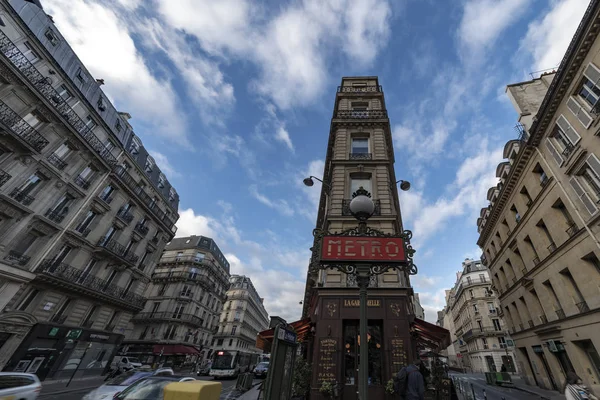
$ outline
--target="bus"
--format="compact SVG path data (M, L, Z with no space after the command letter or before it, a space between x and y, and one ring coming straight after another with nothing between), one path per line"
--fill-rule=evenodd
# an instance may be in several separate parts
M215 352L211 368L209 375L216 379L219 378L237 377L241 373L251 372L258 362L258 354L236 351L220 350Z

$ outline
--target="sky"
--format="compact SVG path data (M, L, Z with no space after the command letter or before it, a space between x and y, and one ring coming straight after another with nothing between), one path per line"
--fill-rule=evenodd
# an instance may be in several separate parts
M42 5L95 78L105 79L104 91L119 110L132 114L131 125L181 196L177 236L202 235L213 237L231 264L231 273L250 275L269 313L292 321L299 320L320 187L305 188L301 180L308 175L322 176L334 98L342 76L377 75L384 92L393 134L396 176L412 183L411 191L399 193L405 229L411 229L419 273L411 279L425 310L426 319L433 322L444 305L444 289L452 288L463 259L480 257L476 220L481 208L487 206L486 192L497 183L495 172L505 142L517 137L514 127L518 117L504 92L507 84L531 79L530 73L558 66L588 4L588 0L304 0L288 1L262 0L44 0Z

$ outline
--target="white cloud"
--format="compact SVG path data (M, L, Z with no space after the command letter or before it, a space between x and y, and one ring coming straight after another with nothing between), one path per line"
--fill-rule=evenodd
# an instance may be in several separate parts
M290 138L289 133L285 128L284 126L280 126L277 130L275 134L275 139L285 144L292 153L294 152L294 147Z
M190 208L183 210L179 210L180 217L176 225L177 227L177 237L182 237L194 235L201 235L213 238L216 238L216 229L219 229L219 223L215 220L209 217L195 214L194 210Z
M183 145L187 143L186 132L186 119L180 110L176 96L169 81L159 79L154 76L137 50L128 30L128 26L109 8L93 2L61 0L48 0L43 3L47 12L53 15L57 26L94 77L105 79L106 85L102 87L116 102L117 109L132 113L134 125L138 120L148 133L155 133Z
M589 0L563 0L557 1L551 1L549 12L542 17L530 23L525 37L521 40L520 51L529 52L533 59L533 69L537 71L557 67L560 63L577 28L589 3Z
M181 177L181 174L177 171L175 169L168 159L165 155L156 151L149 151L149 154L155 159L156 163L161 170L167 177L171 179Z
M306 169L302 170L297 176L296 180L298 186L305 196L306 201L301 201L298 207L298 211L312 222L314 222L316 218L321 196L322 183L315 180L315 185L311 187L308 187L303 184L303 179L310 176L314 176L320 179L323 179L324 169L325 164L323 160L313 160L307 165Z
M445 289L440 289L433 291L421 291L416 288L415 287L415 291L419 293L419 297L421 305L425 311L425 320L434 324L437 320L437 311L441 311L445 305Z
M274 209L284 216L294 216L294 211L286 201L282 199L272 200L258 191L258 185L251 185L249 188L251 195L261 203L269 207Z

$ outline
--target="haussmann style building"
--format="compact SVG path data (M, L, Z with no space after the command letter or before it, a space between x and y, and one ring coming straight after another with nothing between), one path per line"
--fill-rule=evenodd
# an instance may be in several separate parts
M93 78L37 1L12 0L0 2L0 366L3 370L35 373L42 379L71 377L76 368L78 376L98 375L105 370L123 339L133 315L142 310L145 302L144 294L155 264L165 244L173 237L178 216L178 195L132 130L127 113L118 112L101 89L102 80Z
M213 239L202 236L177 237L167 244L159 261L151 276L151 283L146 293L147 301L144 310L133 317L134 328L123 344L123 350L129 355L136 356L144 364L160 364L179 367L204 361L212 355L211 344L218 328L219 320L229 285L229 276L230 265Z
M576 372L596 394L600 393L600 237L600 116L600 40L600 1L594 0L590 4L570 44L558 70L529 81L508 85L507 93L519 115L518 136L506 143L504 153L506 160L497 167L499 184L488 191L489 206L483 209L477 223L480 235L478 242L484 253L483 263L489 268L494 290L498 293L501 307L498 311L508 324L515 343L520 372L529 384L559 391L564 389L568 372Z

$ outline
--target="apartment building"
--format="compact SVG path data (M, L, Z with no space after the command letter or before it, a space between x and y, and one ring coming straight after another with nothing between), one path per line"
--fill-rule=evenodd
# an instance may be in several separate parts
M565 385L567 373L575 371L596 394L600 393L600 335L600 244L599 240L600 164L599 114L600 82L600 43L598 39L600 11L600 1L594 0L590 4L570 44L558 70L529 81L508 85L507 93L519 115L518 137L505 145L504 156L507 160L498 166L497 173L500 183L488 192L489 206L483 209L477 223L480 235L478 242L484 253L482 260L489 267L494 289L499 295L501 310L515 340L521 373L530 384L561 391Z
M508 372L517 372L513 351L513 342L509 336L504 321L498 316L499 304L498 299L491 289L491 281L488 269L479 261L467 259L462 264L462 271L457 274L457 280L447 297L447 310L451 321L448 327L452 329L452 336L456 338L449 350L449 354L454 352L457 357L454 361L471 372L499 372L505 367Z
M100 374L111 360L123 337L132 316L144 308L144 293L154 266L164 246L174 235L179 197L134 132L127 113L118 112L101 89L102 81L93 78L37 1L10 0L0 4L0 175L0 369L36 373L41 379L70 377L76 367L78 376Z
M213 239L202 236L188 236L174 239L166 245L162 255L151 277L151 283L147 293L148 300L144 310L133 317L134 328L123 343L128 355L136 355L143 363L152 364L156 362L175 366L204 360L211 356L210 345L218 328L219 320L229 285L229 277L230 265Z
M237 352L246 353L262 353L262 350L256 349L256 342L257 334L269 327L269 317L262 300L249 277L242 275L232 275L229 280L230 286L227 292L227 299L222 311L217 334L213 337L212 347L213 351L222 350L231 353Z

